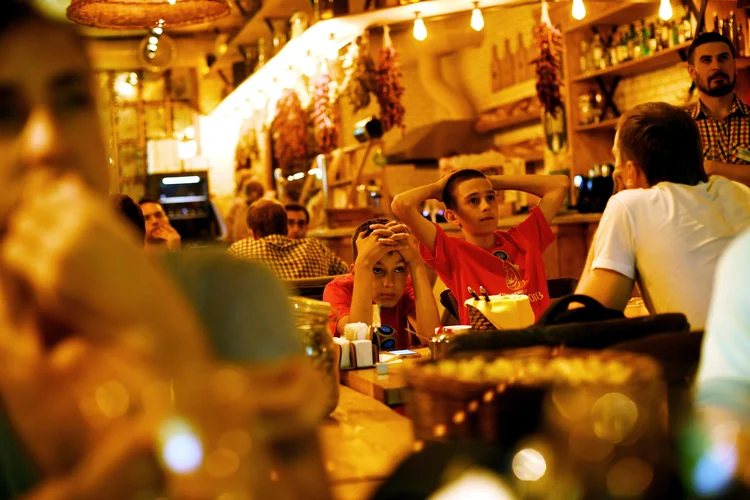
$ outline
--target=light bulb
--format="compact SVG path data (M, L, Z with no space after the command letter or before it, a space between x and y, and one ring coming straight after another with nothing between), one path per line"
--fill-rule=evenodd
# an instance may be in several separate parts
M149 43L154 45L158 44L158 38L155 36L150 36L148 40Z
M161 27L157 27L152 30L154 34L159 35L161 35L163 32L163 28Z
M312 55L311 51L308 50L306 55L302 62L302 73L308 77L312 77L317 71L317 62Z
M148 44L147 47L149 51L154 52L157 50L158 46L153 44Z
M661 0L659 11L659 16L661 19L666 21L671 19L673 15L673 11L670 0Z
M478 2L474 2L474 8L472 11L470 25L474 30L478 32L482 30L485 24L481 10L478 7Z
M325 51L325 56L328 60L332 60L338 58L339 52L339 48L337 44L335 39L335 35L331 32Z
M415 12L416 17L414 23L413 31L413 35L416 40L421 41L425 40L427 36L427 32L426 27L424 22L421 18L419 12Z
M262 91L258 91L258 92L256 96L253 100L254 105L255 109L259 111L263 110L266 106L267 102L267 99L265 95Z
M572 11L572 17L580 21L585 17L586 13L586 9L583 0L573 0Z
M282 79L282 85L286 88L292 88L296 86L297 75L291 65L284 73Z

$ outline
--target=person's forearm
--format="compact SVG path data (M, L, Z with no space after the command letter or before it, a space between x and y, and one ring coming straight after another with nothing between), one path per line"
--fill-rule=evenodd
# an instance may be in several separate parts
M361 264L355 264L354 279L354 287L349 315L348 323L364 323L370 325L372 321L372 267Z
M391 208L393 212L399 219L404 220L408 219L410 215L416 214L421 217L419 210L422 203L429 199L438 199L443 196L438 184L434 183L409 190L396 196L393 200Z
M526 192L542 198L548 194L567 190L568 182L568 177L564 175L494 175L488 177L492 184L493 189L498 190L514 190Z
M705 161L705 170L708 175L717 175L722 176L734 181L750 186L750 165L736 164L732 164L714 161Z
M410 270L415 294L416 316L416 325L417 332L420 336L428 338L434 336L436 328L440 326L440 318L427 271L425 262L421 261L417 264L411 265Z

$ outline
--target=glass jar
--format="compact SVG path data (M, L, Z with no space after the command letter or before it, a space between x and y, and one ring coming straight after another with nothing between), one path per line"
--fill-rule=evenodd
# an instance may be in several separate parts
M295 324L302 338L306 354L312 363L326 379L327 403L325 415L332 413L338 404L339 394L339 355L328 329L328 321L331 308L329 303L302 297L291 297L292 304L295 314Z

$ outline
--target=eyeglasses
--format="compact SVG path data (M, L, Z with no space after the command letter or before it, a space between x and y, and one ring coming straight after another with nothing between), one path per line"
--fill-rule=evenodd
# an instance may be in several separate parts
M375 334L373 339L376 343L381 351L392 350L396 348L396 344L395 333L394 329L387 325L383 325L373 333Z

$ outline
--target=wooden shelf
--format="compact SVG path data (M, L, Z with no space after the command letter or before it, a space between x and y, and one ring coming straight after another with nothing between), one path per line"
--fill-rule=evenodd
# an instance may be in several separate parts
M616 76L625 77L657 70L673 65L677 65L682 61L679 55L680 51L687 50L692 41L689 41L658 52L652 55L612 66L604 69L581 75L572 78L571 81L575 83L594 81L597 77Z
M485 133L494 132L532 123L537 122L541 123L541 119L540 112L513 116L494 123L477 124L474 128L477 133Z
M576 132L581 132L604 131L609 130L614 131L615 128L620 118L614 118L595 123L584 125L580 125L574 128Z

